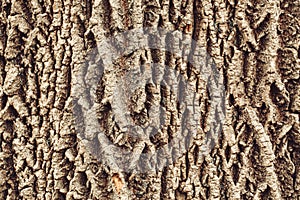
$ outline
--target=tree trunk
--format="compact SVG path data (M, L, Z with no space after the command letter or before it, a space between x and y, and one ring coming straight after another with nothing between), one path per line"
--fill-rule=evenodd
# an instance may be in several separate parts
M0 199L204 199L300 199L300 78L300 23L300 0L241 1L223 0L206 1L172 0L127 0L66 0L62 1L52 0L0 0L0 7L0 107L0 130L1 134L0 161ZM143 38L147 34L148 46L127 53L118 47L119 43L108 40L126 36L119 34L126 32L136 43L141 41L133 35L143 28ZM119 53L108 70L104 59L106 47L102 41L110 41L107 50L113 49ZM145 131L148 124L153 123L154 133ZM210 73L208 78L203 70L207 65ZM197 50L201 50L201 58L197 55ZM157 42L160 46L149 47ZM166 35L157 30L167 31ZM91 123L100 122L95 126ZM111 148L108 152L105 147Z

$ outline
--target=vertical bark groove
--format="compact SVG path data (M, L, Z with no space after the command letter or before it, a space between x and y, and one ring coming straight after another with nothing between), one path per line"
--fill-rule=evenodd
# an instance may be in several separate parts
M0 191L0 199L185 199L298 199L300 195L300 119L300 73L299 0L242 1L232 0L186 1L172 0L38 0L1 0L0 5ZM161 46L167 50L182 44L181 57L159 49L140 49L117 60L113 75L104 73L98 84L97 97L102 107L95 113L106 128L108 138L115 144L143 152L149 152L170 142L174 137L183 117L191 115L192 106L178 103L177 100L187 100L194 93L193 98L199 105L199 125L203 131L197 134L192 145L180 140L181 147L190 147L185 154L175 158L167 158L170 164L157 171L144 173L118 172L102 163L89 152L80 138L74 124L73 91L83 95L82 88L94 74L90 74L82 65L105 65L101 61L91 60L87 64L86 59L100 42L121 32L142 27L158 27L174 31L161 40L154 35L150 40L162 41ZM111 110L115 108L109 97L117 78L136 65L142 65L141 70L145 76L147 69L152 69L151 81L138 91L128 102L132 114L129 118L141 126L155 116L159 116L165 127L157 134L149 133L149 138L143 143L140 138L129 137L122 133L122 124L116 121ZM224 78L226 119L213 149L203 157L202 142L214 121L209 115L213 93L206 87L206 83L195 65L201 64L195 53L202 49L213 59L220 74ZM184 95L176 97L177 88L167 81L176 76L181 78L181 86L192 87L183 91ZM181 32L197 41L193 44L183 38ZM75 76L81 76L86 82L71 82ZM162 160L165 153L163 149L156 160ZM148 160L140 158L139 168ZM171 149L174 156L180 153L177 149ZM168 71L158 65L168 66ZM185 63L190 59L195 63ZM84 104L78 111L85 109ZM187 80L189 85L182 80Z

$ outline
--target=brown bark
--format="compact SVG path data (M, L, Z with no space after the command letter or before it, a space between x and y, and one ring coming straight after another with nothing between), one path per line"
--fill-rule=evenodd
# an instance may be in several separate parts
M6 0L0 0L0 134L0 199L300 199L300 124L299 120L300 108L300 55L299 0L246 1L216 0L212 1L164 0L131 1L121 0L67 0L61 1L53 0ZM116 171L97 160L97 156L91 154L78 136L78 131L74 125L73 98L73 80L76 73L80 73L89 52L96 47L98 43L120 32L146 26L159 27L170 30L177 30L191 36L213 59L225 83L225 100L226 120L214 147L206 156L200 156L201 143L194 142L185 154L160 170L142 173ZM201 111L201 128L205 130L209 129L209 94L194 71L184 64L183 60L174 56L167 57L159 51L147 50L149 54L145 62L165 63L181 72L191 84L198 85L196 93ZM165 97L166 117L177 114L172 110L171 95L158 91L152 104L159 103ZM108 136L111 141L136 148L131 138L118 138L118 131L107 126ZM139 64L139 58L145 51L138 51L119 63L124 68ZM98 97L101 101L107 92L100 90L111 81L108 76L99 86ZM170 136L168 131L163 131L160 138L153 141L167 143ZM104 122L111 120L112 116L100 112L96 114ZM205 137L205 131L196 137Z

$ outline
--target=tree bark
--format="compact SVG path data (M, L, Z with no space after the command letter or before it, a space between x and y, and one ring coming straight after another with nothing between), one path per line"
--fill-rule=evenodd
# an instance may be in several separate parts
M0 199L191 199L300 199L300 78L300 23L300 0L241 1L221 0L206 1L176 0L167 1L163 0L66 0L62 1L52 0L0 0L0 134ZM210 123L214 120L208 117L211 110L211 94L192 66L184 64L184 59L155 49L139 50L120 59L111 73L117 76L118 68L127 71L130 67L155 63L166 64L194 87L193 93L198 103L200 130L191 136L193 140L184 154L158 169L140 172L119 170L100 161L97 149L91 149L80 135L81 127L85 126L84 122L75 120L78 116L74 110L74 97L82 92L77 74L83 73L82 77L86 77L87 56L98 48L97 44L122 32L145 27L161 28L182 33L194 39L213 60L221 78L224 82L224 111L226 115L220 134L214 140L214 146L201 157L201 141L212 128ZM142 110L149 106L160 105L168 128L151 138L146 138L155 150L167 144L176 132L172 119L181 115L177 108L168 85L160 85L152 88L145 84L137 98L147 95L142 102L134 101L131 106L132 118L137 124L141 122ZM122 135L111 112L109 95L115 77L104 71L97 88L96 97L100 106L95 115L106 132L106 136L113 145L138 151L136 139ZM180 42L184 41L182 37L176 38ZM184 55L193 56L193 51ZM146 99L149 92L152 99Z

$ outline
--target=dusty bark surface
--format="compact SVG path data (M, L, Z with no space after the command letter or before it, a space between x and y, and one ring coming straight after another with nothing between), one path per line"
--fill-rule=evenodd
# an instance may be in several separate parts
M0 199L207 199L300 199L300 193L300 50L300 0L263 0L259 1L225 0L200 1L196 0L84 0L0 0L0 7L0 165ZM199 43L214 60L216 66L224 80L226 120L212 150L205 157L198 155L202 145L196 139L205 137L205 131L196 136L194 142L185 154L160 170L142 173L116 171L97 160L97 156L91 154L78 136L74 123L73 98L75 85L72 79L76 73L85 73L82 68L88 54L98 43L106 38L127 30L146 26L159 27L170 30L177 30L190 36ZM141 63L164 63L180 72L194 87L200 111L201 130L207 130L212 119L207 116L210 111L210 99L209 94L197 73L180 58L155 50L141 50L135 52L125 59L120 61L116 67L127 69ZM130 108L137 123L142 123L147 119L141 110L161 102L165 114L168 128L149 140L155 148L168 142L177 126L173 116L180 116L166 87L151 88L145 86L145 91L139 95L146 95L144 104L134 100ZM129 137L121 136L119 131L112 125L114 121L108 104L102 104L96 115L106 128L108 138L117 145L135 149L138 142ZM97 95L99 102L107 97L111 83L110 76L104 75L98 86Z

